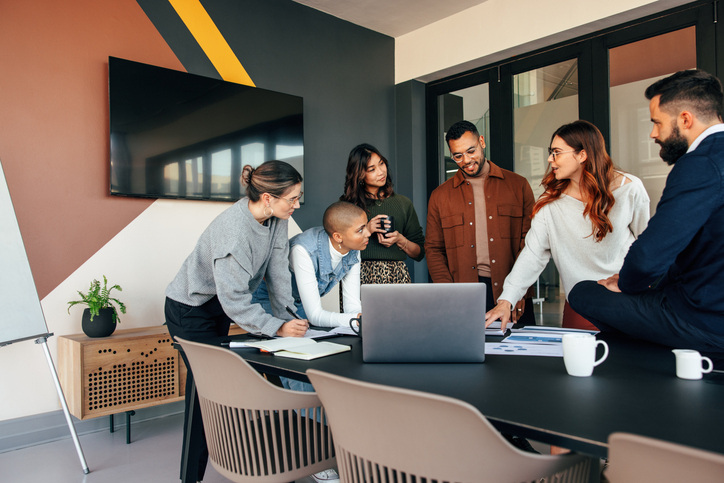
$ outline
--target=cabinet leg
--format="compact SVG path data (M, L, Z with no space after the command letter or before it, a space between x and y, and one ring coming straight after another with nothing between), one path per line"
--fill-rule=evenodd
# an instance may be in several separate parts
M112 433L114 432L114 416L115 415L111 414L109 416L109 432Z
M132 411L126 411L126 444L130 444L131 442L131 416L135 415L135 411L131 410Z

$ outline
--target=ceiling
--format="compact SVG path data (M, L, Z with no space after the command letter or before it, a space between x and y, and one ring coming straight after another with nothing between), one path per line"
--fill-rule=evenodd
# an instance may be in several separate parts
M393 37L398 37L474 6L485 2L486 0L343 0L293 0L296 2L313 8L371 30Z

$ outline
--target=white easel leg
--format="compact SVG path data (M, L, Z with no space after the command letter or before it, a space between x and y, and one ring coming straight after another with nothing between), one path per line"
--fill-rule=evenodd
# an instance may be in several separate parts
M75 445L76 449L84 474L88 474L90 472L86 462L84 456L74 425L72 421L66 401L59 380L58 376L47 345L47 337L42 337L34 341L38 344L42 344L45 354L56 388L64 413L69 429Z

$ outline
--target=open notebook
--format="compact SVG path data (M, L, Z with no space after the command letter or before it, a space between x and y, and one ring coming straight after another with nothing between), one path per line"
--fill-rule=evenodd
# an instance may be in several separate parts
M246 347L256 348L266 352L272 352L275 356L306 360L311 360L351 350L350 346L323 341L318 342L310 338L283 337L269 340L255 341L232 341L229 346L233 348Z

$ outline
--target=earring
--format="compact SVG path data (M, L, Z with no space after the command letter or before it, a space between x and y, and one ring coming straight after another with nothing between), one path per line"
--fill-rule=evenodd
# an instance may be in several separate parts
M338 247L341 251L342 248L341 243L338 243Z
M360 186L364 186L364 181L362 180L360 180L359 183Z
M264 207L263 216L268 217L274 216L273 215L274 213L273 208L269 207L270 206L266 206ZM269 208L270 212L268 215L266 212L267 208Z

